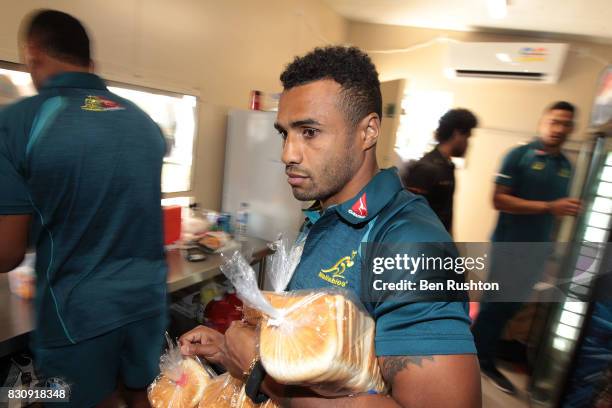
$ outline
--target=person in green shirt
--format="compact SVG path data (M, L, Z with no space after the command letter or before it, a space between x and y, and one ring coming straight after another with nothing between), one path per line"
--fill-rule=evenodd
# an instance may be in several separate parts
M259 391L283 406L305 407L477 407L481 405L480 378L465 297L460 295L456 301L437 301L420 299L407 290L400 298L372 291L372 257L392 257L398 249L413 257L429 254L452 257L452 239L424 198L404 190L395 169L379 169L376 160L376 146L380 132L382 105L378 72L367 55L355 47L327 47L317 49L292 61L280 77L284 90L281 96L276 124L283 147L282 160L294 197L301 201L315 200L318 205L309 209L299 238L304 244L302 256L287 289L321 291L332 289L347 289L364 301L366 309L376 322L375 349L384 379L391 388L390 396L365 393L349 397L325 398L301 388L283 385L261 372L256 359L256 330L238 323L231 326L224 336L210 328L199 327L181 336L182 352L189 355L197 355L224 366L234 377L241 378L250 370L249 378L261 381ZM384 273L396 281L413 280L423 277L444 280L454 278L442 272L418 270L413 274L395 266Z
M165 145L161 131L148 115L129 101L109 92L101 78L93 74L88 34L77 19L60 11L44 10L33 14L25 23L24 51L26 64L39 94L4 108L0 113L0 273L9 271L20 263L30 241L36 249L35 329L30 341L38 373L49 381L61 381L70 385L70 407L91 407L112 399L120 380L130 391L133 406L148 406L145 390L159 372L158 363L166 325L166 267L163 244L161 202L161 174Z
M510 299L499 300L484 298L479 315L473 328L482 372L501 390L511 394L516 392L514 385L495 367L495 349L506 324L527 300L532 287L542 275L549 251L546 243L552 240L555 217L576 215L580 208L580 200L567 196L572 172L571 164L561 150L563 144L574 129L575 107L568 102L558 101L547 107L542 116L539 127L539 136L530 143L512 149L505 157L495 180L494 205L500 214L492 238L493 251L491 259L489 282L499 282Z

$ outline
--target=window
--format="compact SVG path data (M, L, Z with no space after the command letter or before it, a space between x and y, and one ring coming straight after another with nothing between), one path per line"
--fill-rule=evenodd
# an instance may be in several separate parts
M5 63L0 65L0 107L4 106L24 97L34 95L36 91L33 85L29 73L16 69L20 66L13 64Z
M195 96L145 88L113 82L109 84L109 90L133 102L146 112L160 126L169 149L164 161L162 176L162 190L163 194L185 193L192 190L193 156L195 136L197 129L197 100ZM24 72L21 65L9 63L0 63L0 107L24 97L34 95L36 91L28 73Z
M400 122L396 137L395 151L403 161L420 159L423 155L431 150L437 143L434 137L434 132L438 125L439 118L453 106L453 94L448 92L438 91L408 90L402 100L402 108L400 118Z
M129 88L124 85L114 84L108 87L110 91L132 101L147 113L160 127L170 150L164 159L162 178L162 193L171 193L186 192L191 190L192 176L193 150L196 131L196 110L197 100L195 96L170 93L168 92L137 89Z

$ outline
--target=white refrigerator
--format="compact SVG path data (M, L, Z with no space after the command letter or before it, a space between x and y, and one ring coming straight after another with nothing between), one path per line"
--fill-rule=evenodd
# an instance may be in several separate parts
M276 112L268 112L248 110L230 110L228 117L222 202L222 211L230 213L234 217L242 202L249 204L248 235L268 240L274 240L280 232L293 242L304 218L301 212L303 203L295 199L287 182L284 165L281 161L282 141L280 136L273 126L276 118Z

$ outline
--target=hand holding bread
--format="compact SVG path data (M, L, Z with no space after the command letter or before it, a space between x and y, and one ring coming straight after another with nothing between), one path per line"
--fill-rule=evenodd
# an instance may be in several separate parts
M244 304L244 316L246 323L259 326L259 356L268 375L280 384L304 386L323 396L339 396L372 391L385 393L386 387L379 368L374 346L375 322L358 299L352 293L335 288L285 292L263 292L258 288L255 273L239 253L235 253L221 268L224 273L235 287ZM294 258L284 256L294 262Z
M168 349L160 358L160 374L148 388L148 398L150 403L153 408L194 408L198 405L204 394L204 390L212 380L214 373L202 364L195 357L184 357L175 343L167 335Z
M180 350L183 355L188 356L197 356L205 359L210 362L218 364L222 364L225 345L225 339L224 335L213 329L203 326L198 326L184 334L179 338Z

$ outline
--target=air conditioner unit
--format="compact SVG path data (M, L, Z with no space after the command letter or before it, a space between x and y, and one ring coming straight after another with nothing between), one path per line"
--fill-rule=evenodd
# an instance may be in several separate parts
M568 49L568 45L560 43L534 43L458 42L449 44L448 55L448 64L445 70L446 74L450 77L488 78L522 80L546 83L556 83L560 77Z

